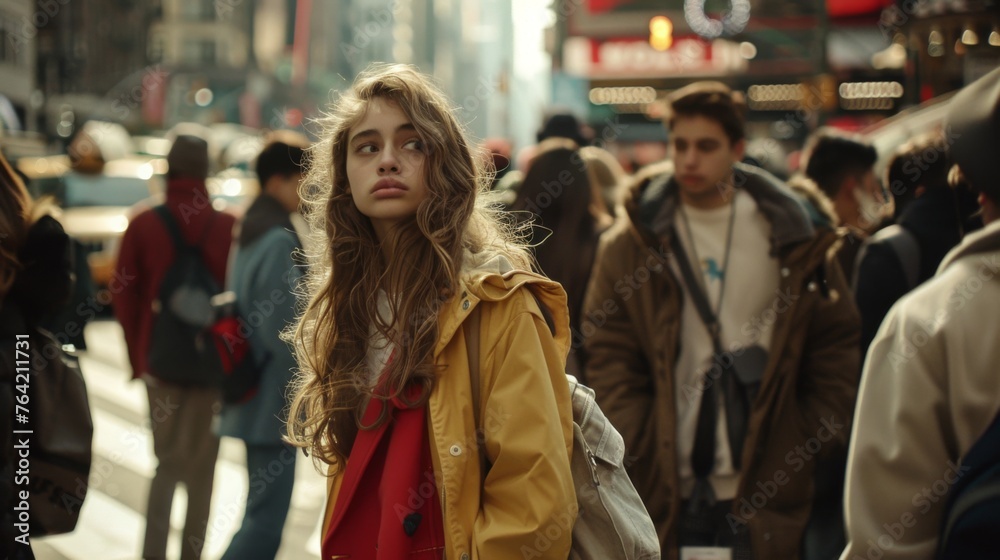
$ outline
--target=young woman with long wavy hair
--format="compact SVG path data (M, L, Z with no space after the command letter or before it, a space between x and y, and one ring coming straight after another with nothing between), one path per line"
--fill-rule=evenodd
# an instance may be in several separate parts
M323 558L412 558L567 558L577 506L570 468L572 421L569 389L563 373L570 340L565 291L556 283L530 272L531 256L484 197L490 182L481 157L472 150L444 95L425 77L407 65L377 65L362 73L322 122L325 133L312 150L311 170L299 190L316 238L307 279L308 303L292 334L300 369L293 386L287 438L328 466L330 481L323 541ZM472 375L478 373L479 403L473 403Z

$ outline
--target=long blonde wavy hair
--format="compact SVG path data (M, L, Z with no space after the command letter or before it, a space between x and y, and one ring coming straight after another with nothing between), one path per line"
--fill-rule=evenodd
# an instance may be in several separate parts
M411 65L371 65L335 103L332 112L321 119L321 140L310 149L310 169L300 188L304 215L312 227L310 263L304 287L309 302L287 337L294 345L299 367L293 382L287 441L312 452L314 459L333 466L332 474L342 468L359 429L372 429L387 421L386 410L374 425L361 425L360 420L369 399L402 399L413 407L425 405L440 373L434 365L433 354L438 336L438 309L454 294L465 259L472 254L477 261L501 253L516 267L529 270L532 260L512 222L503 218L496 204L482 196L489 191L490 177L485 154L474 153L444 94ZM377 98L396 103L412 122L425 147L424 177L429 193L413 217L394 227L383 241L394 250L384 257L370 220L358 210L352 199L346 171L348 139L352 128L363 118L371 101ZM397 348L396 357L387 367L377 392L370 384L366 361L372 325ZM377 311L379 290L387 293L392 318L388 323ZM415 399L408 389L413 384L420 388Z

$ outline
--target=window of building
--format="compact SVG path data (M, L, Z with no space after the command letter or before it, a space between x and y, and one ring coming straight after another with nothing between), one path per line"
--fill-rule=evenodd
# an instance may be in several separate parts
M215 2L209 2L202 0L183 0L181 8L182 17L186 20L193 21L210 21L215 19Z
M7 58L8 42L13 37L9 37L7 29L8 21L3 15L0 15L0 63L7 63Z
M194 65L214 65L216 60L216 45L214 40L192 40L184 43L183 48L183 62Z
M147 52L147 56L150 62L160 62L163 60L164 46L164 39L162 35L156 34L151 37L148 44Z
M28 41L20 30L21 22L13 15L6 13L0 12L0 63L16 66L26 65Z

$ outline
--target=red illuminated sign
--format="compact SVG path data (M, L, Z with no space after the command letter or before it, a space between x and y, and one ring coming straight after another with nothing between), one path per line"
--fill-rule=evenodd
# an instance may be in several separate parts
M673 44L668 50L660 51L653 48L646 39L620 39L604 41L581 37L572 37L565 40L563 55L564 69L568 74L591 78L640 78L645 77L720 76L745 71L748 62L739 54L739 44L724 40L706 41L696 37L675 37Z

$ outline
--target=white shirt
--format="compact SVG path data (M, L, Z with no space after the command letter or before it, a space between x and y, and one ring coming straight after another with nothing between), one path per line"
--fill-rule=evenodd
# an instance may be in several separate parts
M696 273L700 270L709 301L717 315L721 329L720 340L725 351L756 345L769 349L776 315L775 307L784 309L778 293L780 279L778 258L770 256L771 224L759 211L753 198L743 190L736 190L732 203L718 209L702 210L688 206L679 207L675 220L675 228ZM686 288L682 311L680 351L674 371L678 434L679 469L682 497L689 498L695 481L691 460L705 374L711 368L714 351L711 338ZM718 500L734 499L740 475L733 467L724 414L721 406L717 423L715 465L710 479ZM726 263L726 247L733 204L735 208L730 255ZM671 263L677 279L682 278L673 259ZM690 227L690 237L684 222L685 213ZM722 309L717 308L722 289Z
M383 372L395 347L378 329L373 321L370 327L369 342L366 357L366 363L369 376L368 378L370 386L374 386ZM379 290L377 305L379 315L385 323L392 324L392 315L387 295L383 290Z

